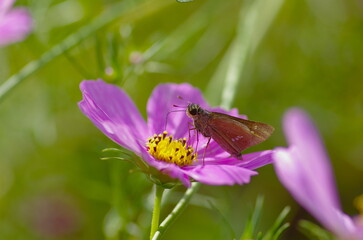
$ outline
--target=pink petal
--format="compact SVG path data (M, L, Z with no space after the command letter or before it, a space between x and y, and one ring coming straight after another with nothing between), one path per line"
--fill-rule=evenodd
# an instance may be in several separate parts
M265 150L267 151L262 151L243 155L243 160L241 164L239 166L253 170L272 163L273 161L272 157L273 151L271 150Z
M240 167L228 165L199 165L197 166L187 166L182 168L185 173L197 181L205 184L212 185L232 185L237 184L242 185L250 182L250 177L257 174L257 172L247 169Z
M107 84L101 80L86 80L81 83L80 87L83 94L83 100L79 102L79 106L83 113L106 135L114 141L122 146L139 154L143 151L144 146L147 139L150 135L145 122L138 110L132 101L123 90L111 84Z
M274 163L277 175L283 184L300 204L306 209L328 229L338 236L345 238L349 236L355 236L356 229L351 219L342 212L339 206L331 167L322 142L314 125L306 114L302 110L296 109L291 109L286 115L284 119L284 131L287 136L290 148L277 148L273 154Z
M152 132L156 134L162 133L165 129L171 134L178 138L188 137L189 128L191 120L187 117L185 111L189 101L191 102L199 104L204 107L207 106L199 90L186 83L182 84L174 84L170 83L168 84L161 84L156 87L152 93L147 105L148 119L148 125ZM173 107L173 105L181 106L183 108ZM181 96L184 100L177 98ZM179 112L172 112L174 111L181 111Z
M190 187L191 185L191 183L188 175L183 172L180 167L174 164L166 163L167 164L170 166L165 167L164 168L159 166L158 168L160 171L161 172L168 175L173 178L179 179L186 187ZM163 165L165 166L165 164Z
M242 156L243 158L242 160L229 156L230 157L219 158L219 155L215 158L211 158L205 159L205 163L209 165L213 165L211 164L217 165L221 164L222 165L233 165L241 167L252 170L259 168L268 164L270 164L273 162L272 155L273 151L271 150L265 150L267 151L263 151L252 153L246 154ZM203 163L198 163L201 164Z
M296 157L291 153L295 149L276 148L273 157L275 159L275 163L276 172L280 180L293 196L298 201L305 207L312 212L319 212L319 206L315 204L316 196L311 193L310 187L312 186L307 186L307 184L310 184L309 179L304 174L301 170L300 165Z
M10 10L13 5L15 1L16 0L1 0L0 3L0 19L2 16L3 15Z
M141 156L142 156L143 160L147 162L150 165L155 168L159 171L171 177L172 178L179 179L186 187L190 187L191 183L188 175L184 173L184 171L177 165L172 163L168 163L163 161L159 161L157 160L153 157L146 151L144 151Z
M347 216L338 208L332 205L330 200L326 199L326 197L316 193L316 189L324 190L316 180L317 179L311 178L305 173L303 167L298 162L302 160L296 153L296 148L284 149L286 148L277 148L274 153L273 157L275 160L275 169L280 180L289 191L295 199L317 219L328 229L339 236L351 236L356 230L351 219Z
M299 166L301 167L308 179L314 179L314 183L311 182L314 193L326 201L330 205L336 208L340 208L332 169L330 165L330 161L325 150L325 148L317 130L307 114L299 109L290 109L284 117L284 130L290 146L295 146L300 156ZM319 185L315 183L319 181Z
M19 41L23 40L30 32L32 28L32 20L30 15L28 11L24 8L16 8L0 15L0 46Z

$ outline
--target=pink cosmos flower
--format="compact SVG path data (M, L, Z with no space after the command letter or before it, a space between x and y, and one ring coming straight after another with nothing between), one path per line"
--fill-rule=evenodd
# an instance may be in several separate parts
M88 80L81 83L80 87L83 94L83 100L78 104L81 110L105 135L123 147L135 153L151 168L163 176L169 175L167 182L171 179L178 179L187 187L191 187L191 179L210 185L223 185L244 184L250 182L250 177L258 173L253 170L272 162L271 151L264 151L244 155L242 161L232 157L220 147L217 143L212 140L206 149L207 139L199 135L198 149L194 150L190 143L196 144L196 135L194 131L189 131L189 119L184 112L169 113L176 108L172 105L186 105L185 100L181 100L178 96L201 105L201 107L215 111L227 113L221 109L210 108L204 100L199 90L188 84L161 84L156 87L148 101L147 107L148 121L145 121L132 101L123 90L111 84L107 84L101 80ZM228 113L235 116L239 116L235 108ZM191 138L187 141L186 139L190 134ZM159 180L163 178L158 176Z
M32 26L32 20L30 15L28 11L24 8L12 8L15 0L0 0L0 46L7 45L7 44L23 40L27 34L28 35L31 30Z
M363 228L350 217L342 212L339 202L337 192L331 167L325 148L314 125L305 112L299 109L290 109L284 117L284 130L289 146L288 148L276 148L273 154L274 164L278 176L283 185L287 188L296 200L319 221L325 227L341 239L363 239Z

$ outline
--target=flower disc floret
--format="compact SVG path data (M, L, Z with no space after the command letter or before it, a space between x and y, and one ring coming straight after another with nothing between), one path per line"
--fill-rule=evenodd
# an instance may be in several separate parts
M153 137L149 138L146 144L148 152L157 160L175 164L180 166L191 165L197 158L197 153L194 153L194 149L191 146L187 145L187 142L185 138L174 140L172 135L168 135L168 131L164 131L163 134L155 135Z

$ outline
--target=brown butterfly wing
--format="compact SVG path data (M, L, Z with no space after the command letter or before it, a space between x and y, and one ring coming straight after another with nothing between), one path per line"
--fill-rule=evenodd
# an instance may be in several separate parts
M273 127L267 124L238 118L221 113L217 113L213 112L211 117L208 122L208 130L212 138L224 149L228 152L235 156L239 156L243 150L250 147L258 144L262 142L268 138L272 133L275 129Z

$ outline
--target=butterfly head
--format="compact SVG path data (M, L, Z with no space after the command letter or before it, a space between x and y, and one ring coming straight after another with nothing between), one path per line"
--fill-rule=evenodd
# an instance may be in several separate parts
M189 117L194 119L195 118L199 115L200 115L201 112L203 112L203 110L198 104L190 103L187 107L186 113L188 116Z

